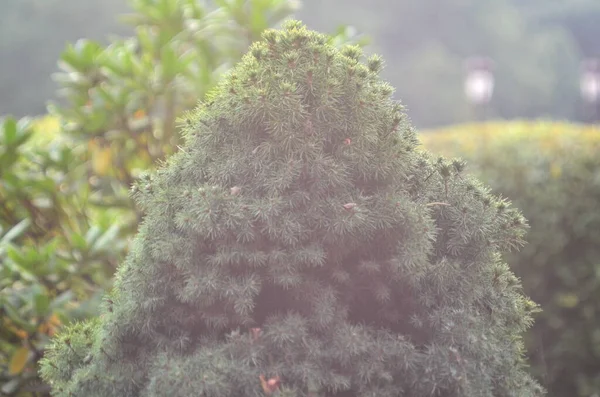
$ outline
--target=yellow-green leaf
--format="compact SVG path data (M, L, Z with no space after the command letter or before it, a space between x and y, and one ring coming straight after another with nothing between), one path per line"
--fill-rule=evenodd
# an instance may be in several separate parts
M574 294L559 294L557 297L557 302L559 306L566 308L573 308L577 306L579 302L579 298Z
M9 367L9 371L11 375L15 375L22 372L28 360L29 354L29 350L25 347L21 347L17 349L11 358Z
M93 167L95 172L100 175L103 176L107 174L111 165L112 157L112 153L110 147L101 147L96 150L93 157Z

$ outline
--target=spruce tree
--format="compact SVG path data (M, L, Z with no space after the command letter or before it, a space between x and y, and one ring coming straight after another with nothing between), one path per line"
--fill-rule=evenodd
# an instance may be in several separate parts
M144 176L131 193L146 215L128 256L117 272L114 289L105 299L101 317L74 325L60 334L46 352L41 375L52 385L55 396L98 397L121 396L173 397L274 396L318 397L539 396L544 392L527 373L521 337L537 307L523 295L519 281L501 259L502 252L521 245L527 223L519 212L464 172L464 162L436 157L418 148L419 141L400 103L392 99L393 88L378 77L383 61L377 55L364 60L359 47L333 48L326 36L307 30L299 21L288 21L281 30L268 30L216 89L184 122L186 144L155 173Z

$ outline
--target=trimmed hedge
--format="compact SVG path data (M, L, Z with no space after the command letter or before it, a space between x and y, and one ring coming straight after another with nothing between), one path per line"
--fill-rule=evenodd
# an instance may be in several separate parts
M460 125L423 134L422 141L427 150L443 155L460 156L467 160L470 170L487 182L498 193L507 196L522 210L531 227L525 248L507 258L517 275L522 278L525 290L543 309L530 332L527 341L534 372L547 387L551 396L591 396L600 394L600 131L598 127L538 121Z

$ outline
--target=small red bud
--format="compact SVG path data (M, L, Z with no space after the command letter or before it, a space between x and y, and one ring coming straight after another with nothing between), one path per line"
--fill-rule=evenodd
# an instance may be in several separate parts
M356 207L356 203L346 203L348 204L344 204L343 207L347 210L351 210Z
M252 341L256 341L261 335L262 333L262 329L257 327L256 328L252 328L250 329L250 333Z
M344 144L346 145L350 145L352 142L353 141L349 138L347 138L344 140Z
M279 389L280 384L280 380L279 376L277 376L273 378L271 378L267 381L262 373L259 377L261 384L262 387L265 394L265 395L269 396Z

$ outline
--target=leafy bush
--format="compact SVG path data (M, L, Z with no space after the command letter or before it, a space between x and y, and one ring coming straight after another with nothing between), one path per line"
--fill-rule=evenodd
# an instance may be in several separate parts
M123 18L135 27L136 36L115 40L106 48L91 40L81 40L67 47L60 59L61 72L55 76L61 87L59 92L66 104L51 106L51 113L61 120L64 133L76 140L88 145L89 160L88 171L93 189L103 193L92 203L103 207L122 208L134 211L128 192L131 185L141 172L152 168L167 155L176 151L180 141L177 119L183 112L192 108L216 83L223 72L236 62L263 30L279 22L295 10L295 4L285 0L219 0L211 7L195 0L131 0L130 4L135 12ZM131 234L136 231L139 218L132 217L128 230Z
M87 205L92 195L83 166L82 150L48 129L48 123L8 118L0 122L0 236L0 389L6 396L20 392L45 390L43 386L38 384L36 362L42 355L45 344L61 324L96 314L101 287L107 286L117 264L122 259L126 242L120 234L119 211L96 211ZM54 138L41 147L37 144L47 139L46 134Z
M425 147L435 152L466 158L472 171L490 183L494 190L511 198L522 211L532 226L527 238L529 243L522 251L507 258L523 281L525 290L544 309L527 339L536 374L543 379L552 396L589 396L600 395L600 254L600 128L589 126L542 122L512 122L457 126L423 135Z
M414 151L418 141L400 104L390 99L393 89L378 77L383 60L375 55L364 64L359 46L346 46L340 51L328 44L325 36L309 31L297 21L288 21L282 30L269 30L197 110L188 114L185 145L159 171L147 174L133 187L134 197L146 216L127 258L118 271L114 290L106 298L100 318L76 324L55 338L43 361L42 372L57 397L64 396L313 396L539 396L542 391L526 373L520 334L529 326L535 305L521 294L520 284L498 254L521 243L526 223L518 211L486 191L477 181L464 173L461 161L437 160Z

